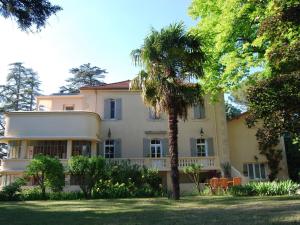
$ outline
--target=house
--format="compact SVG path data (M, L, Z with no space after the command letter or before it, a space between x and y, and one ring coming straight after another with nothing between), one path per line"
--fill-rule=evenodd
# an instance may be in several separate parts
M9 157L1 161L0 171L2 175L1 186L7 185L22 174L32 158L37 154L48 154L59 158L63 164L67 165L67 160L73 155L102 156L118 162L128 159L131 163L159 170L164 186L171 187L170 166L170 160L168 150L168 117L164 114L158 114L151 108L144 105L139 91L129 91L130 80L100 86L82 87L79 94L69 95L37 96L37 111L31 112L10 112L5 114L6 126L5 134L1 141L7 143L9 147ZM225 116L224 101L222 96L217 103L210 103L208 95L202 104L198 104L188 110L188 119L184 121L180 120L178 126L179 132L178 139L180 180L181 190L190 190L191 182L182 172L183 168L194 163L202 164L206 179L223 172L222 164L230 162L232 175L242 177L244 182L250 179L265 179L267 172L267 167L263 158L254 161L254 156L258 155L255 137L247 138L247 128L243 127L241 118L227 123ZM66 174L66 187L70 190L76 189L76 181ZM259 163L260 176L252 176L251 169L256 171L256 162ZM247 175L243 169L243 165L247 165L248 171ZM244 136L241 140L239 133Z

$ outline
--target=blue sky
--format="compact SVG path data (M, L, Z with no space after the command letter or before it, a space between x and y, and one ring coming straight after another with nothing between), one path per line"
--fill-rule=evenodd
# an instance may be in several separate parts
M51 17L46 28L39 33L29 33L21 32L12 20L0 17L0 39L2 44L0 54L0 84L5 83L5 78L8 72L8 64L17 61L24 62L24 65L32 68L39 73L42 83L42 89L44 94L49 94L58 91L58 88L64 84L64 80L70 76L69 69L90 62L92 65L107 69L108 73L104 82L113 82L130 79L139 71L133 66L129 55L132 50L141 46L143 42L144 37L148 34L151 27L158 29L168 25L173 22L184 21L187 29L197 23L188 16L187 9L191 2L190 0L114 0L107 1L103 0L90 0L86 1L70 0L56 1L52 0L51 2L61 5L64 10Z

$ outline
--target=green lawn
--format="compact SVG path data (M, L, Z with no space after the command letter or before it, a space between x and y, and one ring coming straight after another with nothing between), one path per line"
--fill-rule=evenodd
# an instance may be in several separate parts
M150 224L148 225L161 224L165 225L186 224L197 224L240 225L247 224L251 225L258 224L266 225L271 224L277 225L282 224L300 224L300 196L296 197L242 197L238 198L228 197L185 197L181 200L177 202L162 198L98 200L55 201L4 202L0 202L0 224L7 225L66 225L70 224L75 225L116 224Z

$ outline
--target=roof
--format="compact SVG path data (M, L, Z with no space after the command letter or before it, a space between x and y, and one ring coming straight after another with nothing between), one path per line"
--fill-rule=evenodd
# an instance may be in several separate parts
M130 84L130 80L124 80L126 81L122 81L108 84L104 84L97 86L85 86L80 88L80 90L129 90Z

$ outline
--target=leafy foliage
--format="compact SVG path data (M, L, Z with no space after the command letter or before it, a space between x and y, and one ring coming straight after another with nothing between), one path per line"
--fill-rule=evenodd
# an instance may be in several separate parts
M202 178L201 175L201 171L203 167L202 165L196 164L191 164L193 165L184 168L184 173L188 175L191 181L195 184L199 194L200 192L201 194L201 182Z
M78 177L79 181L79 185L84 194L86 198L91 198L92 192L92 190L95 186L98 181L99 180L104 178L105 174L105 161L103 158L99 157L93 157L89 158L84 156L74 156L76 157L72 157L69 161L69 170L71 174L72 175Z
M95 66L91 67L90 63L89 63L81 65L79 68L72 68L69 72L75 76L65 80L69 83L65 86L60 87L60 92L63 93L78 93L80 88L84 86L97 86L105 83L102 81L98 79L104 79L106 72L107 74L106 70Z
M188 107L198 104L202 101L201 93L201 87L197 84L190 84L189 79L199 79L203 74L203 70L202 65L204 61L204 54L201 48L201 42L197 36L185 32L183 23L173 24L158 31L152 29L149 35L145 38L142 47L132 51L131 55L135 64L142 66L144 70L141 71L136 78L131 81L131 90L141 90L143 99L146 104L153 107L158 112L162 111L167 113L169 117L169 151L171 155L171 168L174 199L179 199L180 195L179 186L178 157L178 145L177 141L178 129L178 118L186 119Z
M227 120L230 120L239 116L240 114L241 116L242 111L238 108L232 104L228 102L225 102L225 111Z
M276 176L279 170L279 163L282 157L281 150L275 148L279 141L279 137L286 133L290 134L293 139L299 138L300 130L300 75L298 71L288 74L278 75L265 80L260 81L255 87L249 88L248 95L249 109L249 114L247 118L247 122L250 127L253 126L261 121L263 122L263 127L258 129L256 136L259 144L259 149L261 154L265 155L268 160L268 164L271 171L269 177L272 181Z
M232 186L229 190L230 193L235 196L253 196L257 195L262 196L287 195L295 194L299 187L299 184L295 183L290 180L285 180L287 181L283 181L275 182L276 181L270 182L253 182L243 185L236 186Z
M19 195L21 192L21 186L25 185L26 183L24 179L20 178L18 178L13 182L8 185L4 186L0 194L1 197L0 198L3 198L0 200L10 200L8 201L14 200L18 200Z
M6 18L13 18L18 24L20 29L26 31L30 29L30 28L34 26L38 32L42 27L45 27L47 19L53 14L55 14L62 9L61 7L56 5L52 5L49 0L38 0L34 1L22 0L0 0L0 14Z
M298 0L272 0L268 1L254 0L249 1L239 0L228 1L218 0L207 1L205 0L193 0L189 10L190 15L194 18L201 18L200 23L192 30L203 40L203 51L206 52L208 59L204 65L205 77L203 81L203 87L209 92L216 94L220 92L230 91L234 88L238 86L245 77L251 77L253 73L257 71L261 77L267 77L275 73L280 73L294 70L300 64L299 51L299 40L300 35L299 22L299 12L300 4Z
M63 166L58 159L43 155L38 155L33 159L32 159L30 163L27 167L25 172L26 176L33 177L36 181L41 190L43 198L44 197L46 197L46 188L49 187L52 191L57 192L62 191L62 190L64 186L64 170Z

